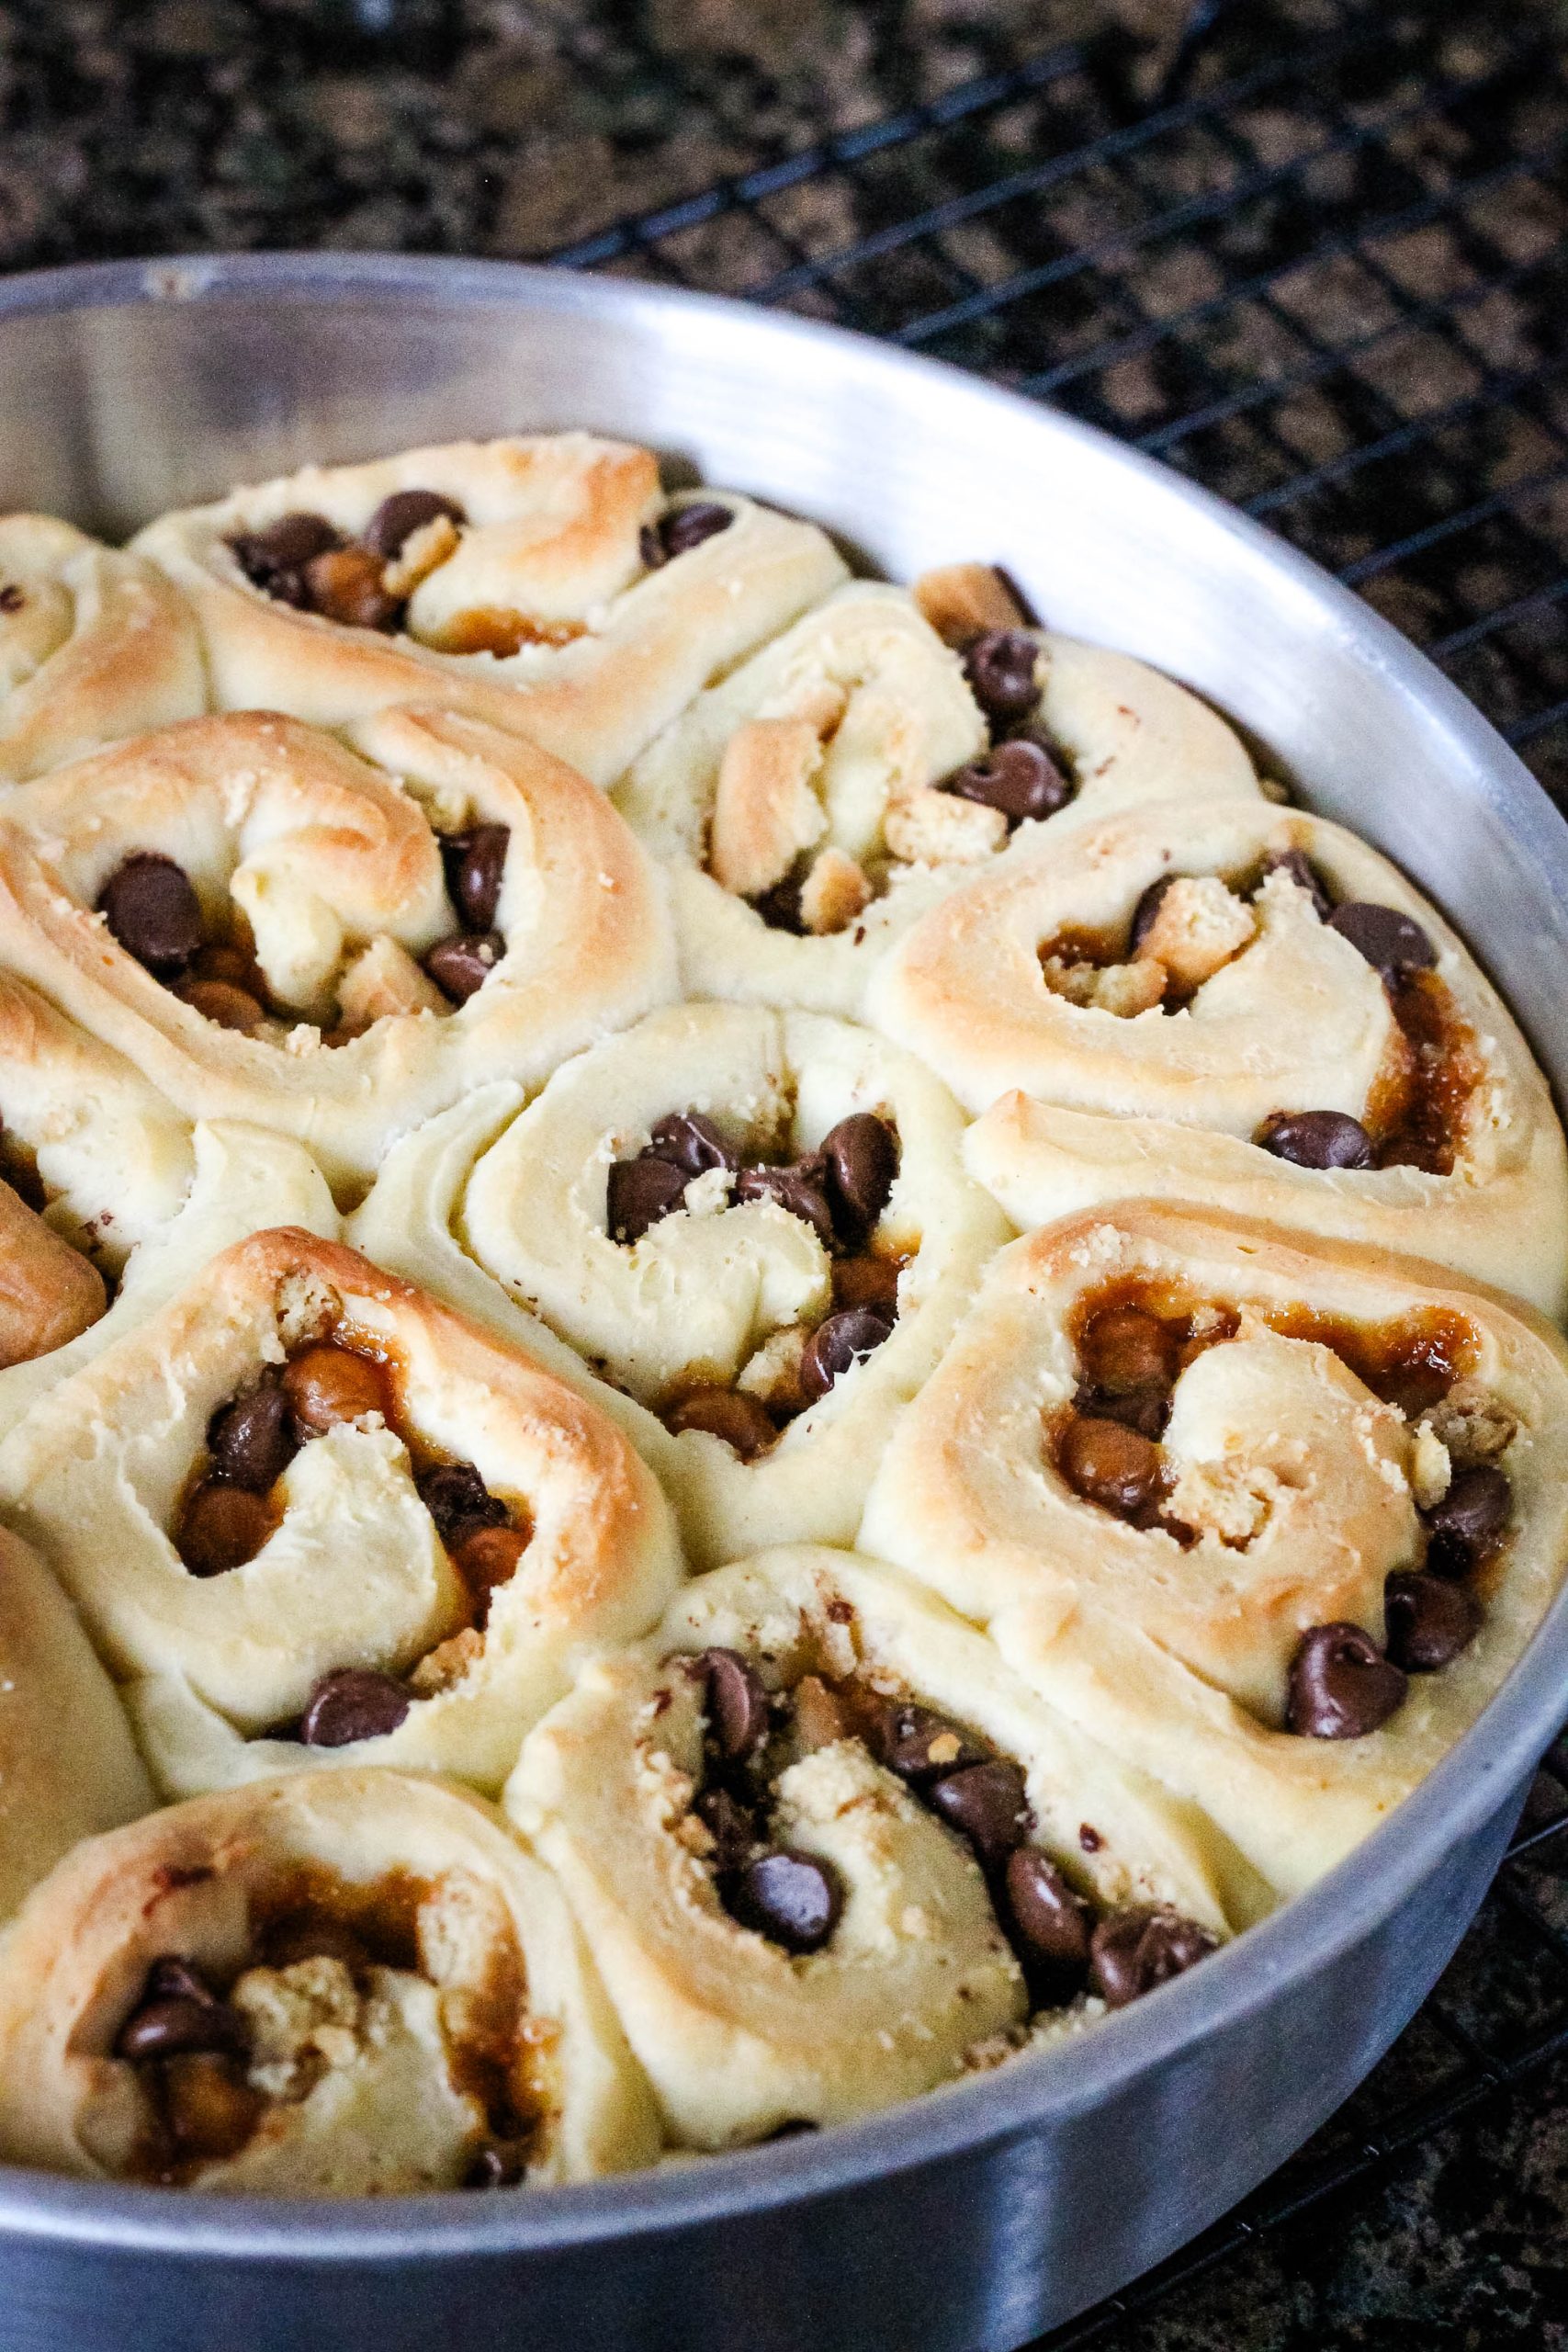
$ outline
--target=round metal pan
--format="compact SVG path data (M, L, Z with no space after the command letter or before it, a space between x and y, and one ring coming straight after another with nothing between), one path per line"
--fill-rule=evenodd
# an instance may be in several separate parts
M330 254L88 266L0 285L0 498L122 533L160 509L314 459L344 459L426 440L578 424L644 440L705 475L817 518L868 566L897 578L961 556L1005 562L1055 626L1138 653L1195 686L1264 744L1315 809L1355 825L1400 862L1460 926L1522 1019L1561 1093L1568 1077L1560 975L1568 954L1568 828L1515 756L1435 670L1350 595L1247 520L1097 432L949 369L835 331L705 298L504 266ZM1220 1955L1074 2046L824 2135L577 2190L350 2206L208 2199L0 2171L0 2307L7 2352L424 2352L528 2346L579 2352L1001 2352L1077 2311L1175 2249L1277 2165L1349 2093L1418 2005L1477 1905L1563 1700L1568 1594L1486 1715L1400 1812L1328 1879Z

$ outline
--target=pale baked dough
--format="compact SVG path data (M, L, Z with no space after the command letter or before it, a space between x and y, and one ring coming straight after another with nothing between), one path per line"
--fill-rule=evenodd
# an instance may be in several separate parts
M291 1134L311 1148L334 1186L364 1184L389 1138L485 1080L505 1076L536 1084L568 1054L673 991L673 953L661 888L647 856L600 793L543 752L474 721L433 712L389 712L365 725L362 758L321 731L265 712L203 719L146 736L16 791L0 817L0 961L148 1079L186 1117L240 1117ZM151 851L176 860L213 918L233 902L247 917L273 993L302 1016L294 1027L250 1036L217 1026L120 948L94 910L106 881L130 853ZM496 921L506 950L482 988L457 1009L387 1012L345 1044L323 1043L345 967L357 951L382 941L414 956L456 930L433 820L450 831L477 820L507 825L512 832Z
M30 1891L79 1840L134 1820L156 1803L116 1693L56 1580L29 1548L14 1535L0 1529L0 1922L9 1918Z
M1131 805L1231 794L1255 799L1261 790L1247 751L1227 725L1184 689L1130 658L1052 634L1039 634L1040 719L1072 763L1078 792L1058 817L1021 825L1010 847L1000 813L931 788L987 750L987 726L965 683L961 660L922 618L907 591L877 582L847 584L694 703L637 762L614 795L636 830L670 864L686 993L859 1015L873 972L915 921L983 867L1008 864L1068 825ZM764 864L724 888L719 810L749 784L750 849L760 856L759 817L792 822L800 852L853 861L874 895L824 935L800 937L768 924L747 899L777 876Z
M128 1697L155 1775L166 1793L183 1795L262 1774L364 1760L445 1772L494 1791L509 1770L524 1731L562 1690L585 1646L641 1634L682 1573L667 1503L628 1442L582 1399L457 1315L333 1242L285 1228L259 1234L219 1255L162 1306L43 1397L0 1448L0 1498L57 1569ZM492 1491L525 1509L533 1535L512 1579L496 1592L482 1637L470 1631L465 1589L416 1491L405 1445L376 1419L336 1428L302 1448L281 1479L282 1521L254 1558L223 1575L197 1577L185 1568L168 1533L214 1411L303 1338L335 1327L387 1359L405 1425L439 1455L474 1463ZM299 1713L321 1676L347 1666L402 1673L455 1641L395 1732L330 1751L265 1735Z
M39 514L14 514L0 517L0 784L27 780L108 741L202 712L206 706L206 684L196 617L179 593L151 562L102 546L62 520Z
M107 1272L117 1274L137 1245L165 1231L186 1194L192 1177L191 1121L164 1099L130 1058L90 1034L35 989L0 968L0 1116L6 1136L31 1159L47 1198L46 1221Z
M135 2176L148 2110L133 2068L111 2052L153 1960L175 1954L226 1985L253 2021L250 2081L268 2097L254 2135L237 2154L198 2165L189 2185L206 2192L344 2196L457 2188L486 2134L486 2120L459 2064L465 2044L479 2032L512 2030L519 2107L539 2115L526 2185L579 2180L654 2161L660 2143L652 2105L557 1887L489 1807L457 1789L384 1771L306 1776L197 1800L79 1846L34 1895L0 1949L0 2146L7 2159L88 2177ZM309 1963L250 1968L253 1916L288 1889L296 1877L364 1899L384 1882L397 1901L412 1882L417 1965L374 1968L356 1999L339 1970L331 2020L308 2032Z
M536 1316L578 1352L577 1380L618 1418L669 1486L693 1559L705 1566L737 1557L770 1540L849 1540L877 1459L901 1410L934 1365L1005 1227L992 1204L958 1165L962 1114L925 1068L865 1030L825 1016L698 1003L664 1011L566 1065L516 1117L516 1097L475 1098L397 1146L347 1232L355 1245L537 1352ZM907 1259L893 1335L785 1428L775 1447L748 1464L720 1438L694 1430L672 1438L650 1410L699 1381L756 1383L761 1347L780 1332L803 1337L831 1306L829 1259L809 1225L769 1202L726 1206L723 1178L697 1178L684 1207L626 1248L609 1237L605 1202L608 1163L640 1151L660 1117L687 1110L709 1114L747 1152L788 1157L813 1148L839 1120L857 1111L886 1114L901 1138L900 1170L878 1230L878 1249Z
M846 570L823 532L731 492L701 492L733 513L730 526L659 569L644 571L638 534L666 509L656 460L649 450L578 432L421 448L362 464L314 468L160 518L139 536L133 548L164 569L197 613L218 708L274 707L333 727L397 704L434 703L525 736L606 785L695 694L840 582ZM247 581L228 542L295 512L313 512L350 535L361 532L388 494L417 487L456 499L469 518L455 551L419 584L409 605L409 633L393 638L336 623L276 601ZM442 651L475 617L497 615L533 626L541 639L511 654Z
M966 1142L967 1163L1021 1227L1131 1194L1190 1199L1316 1232L1418 1253L1517 1292L1554 1316L1568 1299L1568 1156L1547 1087L1511 1017L1457 936L1389 862L1345 830L1303 814L1230 801L1171 812L1146 809L1059 833L1033 857L1000 866L933 910L878 975L871 1017L898 1042L927 1057L971 1111L988 1113ZM1437 973L1469 1038L1476 1081L1459 1113L1453 1170L1446 1176L1410 1166L1317 1171L1281 1161L1250 1140L1270 1113L1331 1109L1361 1120L1406 1050L1380 976L1353 945L1319 922L1307 893L1283 872L1267 877L1247 910L1252 934L1174 1014L1155 1007L1129 1016L1053 991L1043 974L1040 949L1071 926L1124 933L1142 892L1167 875L1246 876L1270 853L1304 851L1344 900L1371 900L1415 918L1438 949Z
M90 1362L170 1298L220 1250L268 1227L288 1224L335 1240L340 1222L329 1188L309 1154L291 1139L238 1123L197 1123L190 1135L193 1167L188 1193L166 1227L140 1241L124 1267L111 1305L78 1334L43 1354L0 1368L0 1439L7 1434L41 1396Z
M965 1615L987 1625L1005 1658L1063 1712L1209 1815L1283 1896L1334 1864L1415 1786L1479 1714L1524 1649L1561 1583L1568 1544L1568 1349L1531 1310L1426 1262L1175 1205L1133 1203L1058 1221L1003 1252L939 1368L896 1432L868 1500L861 1545L918 1575ZM1365 1329L1451 1317L1471 1357L1464 1379L1516 1424L1501 1463L1514 1487L1514 1533L1482 1583L1485 1616L1476 1640L1442 1671L1412 1676L1405 1702L1377 1732L1337 1741L1282 1731L1289 1660L1304 1629L1349 1620L1382 1641L1384 1576L1416 1564L1416 1431L1322 1343L1269 1327L1304 1309ZM1046 1419L1069 1406L1078 1379L1071 1326L1085 1301L1129 1278L1240 1316L1236 1337L1206 1349L1177 1381L1164 1450L1198 1540L1185 1548L1162 1528L1142 1531L1076 1494L1052 1461Z
M632 1652L591 1662L571 1693L530 1735L506 1792L506 1806L558 1875L677 2144L715 2149L759 2139L788 2121L837 2122L956 2078L987 2044L1021 2030L1029 2001L970 1852L856 1742L840 1742L791 1763L778 1781L773 1835L830 1861L846 1885L844 1915L822 1950L799 1958L737 1923L721 1905L690 1804L702 1766L702 1690L679 1658L715 1645L739 1652L775 1690L807 1671L847 1674L863 1666L984 1735L1024 1767L1040 1843L1083 1891L1105 1903L1167 1901L1222 1936L1267 1901L1249 1871L1192 1808L1173 1801L1028 1689L986 1640L903 1578L840 1551L778 1549L698 1579L674 1600L658 1633ZM1072 2031L1100 2007L1094 2001L1056 2015L1061 2031ZM1087 1821L1103 1842L1086 1854L1079 1831Z

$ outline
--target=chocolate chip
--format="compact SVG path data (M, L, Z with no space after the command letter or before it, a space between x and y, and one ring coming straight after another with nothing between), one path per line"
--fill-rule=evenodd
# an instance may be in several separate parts
M226 2051L235 2048L243 2037L232 2029L241 2023L237 2013L220 2006L171 1998L149 2002L133 2013L121 2029L115 2044L115 2055L130 2063L166 2058L189 2052Z
M703 1791L695 1800L694 1810L715 1841L710 1863L716 1873L727 1878L744 1868L759 1841L757 1825L751 1814L732 1792L719 1786Z
M8 582L0 587L0 614L12 615L25 609L28 603L27 594L17 582Z
M114 2043L114 2055L132 2064L196 2052L221 2052L243 2050L249 2037L243 2015L214 1995L189 1962L169 1955L152 1963L138 2004L122 2024Z
M1084 1823L1079 1826L1078 1839L1080 1849L1087 1853L1093 1853L1101 1849L1104 1840L1100 1833L1089 1824Z
M1163 1906L1137 1906L1111 1914L1096 1924L1090 1941L1091 1968L1096 1986L1111 2008L1122 2007L1190 1967L1215 1949L1215 1939L1206 1929Z
M160 978L179 973L195 957L204 942L205 923L199 901L185 871L172 859L158 853L140 852L128 856L107 880L96 904L105 916L111 934L125 951Z
M1333 1110L1270 1114L1253 1137L1258 1147L1287 1162L1313 1170L1365 1169L1373 1165L1373 1147L1367 1130L1354 1117Z
M699 1113L680 1113L664 1117L653 1127L648 1156L665 1161L692 1177L719 1167L732 1171L739 1167L739 1155L712 1121Z
M987 753L945 778L941 788L954 796L998 809L1011 825L1052 816L1072 800L1073 786L1042 743L1022 736L1000 741Z
M505 942L500 933L491 931L475 934L462 934L439 942L425 956L423 968L452 1002L461 1005L479 990L505 953Z
M730 1648L714 1647L701 1654L693 1661L705 1681L705 1706L709 1726L709 1736L724 1762L738 1762L752 1755L767 1737L770 1719L767 1691L754 1669L743 1657Z
M1162 876L1145 888L1136 902L1131 921L1129 939L1129 953L1135 956L1152 929L1165 898L1179 877L1174 875Z
M292 1413L296 1434L303 1440L318 1436L337 1426L357 1423L374 1413L386 1421L391 1419L392 1399L386 1368L371 1359L331 1342L320 1342L305 1350L286 1365L280 1379Z
M1481 1606L1464 1586L1431 1574L1413 1572L1390 1576L1385 1587L1386 1648L1389 1657L1406 1674L1438 1671L1450 1664L1472 1641L1482 1623Z
M191 1492L181 1513L175 1546L189 1574L203 1578L230 1572L255 1556L273 1533L273 1517L261 1495L236 1485L206 1480Z
M1311 1628L1302 1638L1290 1669L1286 1728L1295 1735L1327 1739L1359 1738L1376 1730L1393 1714L1407 1695L1406 1676L1381 1653L1369 1634L1353 1623L1339 1622Z
M466 1538L482 1528L504 1526L509 1519L506 1504L491 1493L479 1471L471 1463L458 1462L434 1464L416 1474L416 1488L444 1545L449 1550L457 1549Z
M316 555L305 565L302 575L310 609L341 625L379 631L390 630L401 615L401 604L382 587L382 560L365 548L348 547Z
M1179 1342L1157 1317L1134 1306L1104 1308L1089 1321L1080 1342L1080 1354L1089 1379L1097 1390L1114 1396L1169 1386L1177 1368Z
M925 1788L943 1777L989 1761L984 1751L960 1725L937 1712L913 1702L879 1701L868 1693L857 1712L857 1727L874 1759L917 1788Z
M247 989L220 979L186 978L175 984L174 993L205 1019L219 1027L244 1035L254 1035L265 1018L264 1004Z
M298 593L286 600L294 602L302 587L300 576L307 562L342 545L341 535L322 515L304 511L286 514L265 529L238 535L228 542L241 567L252 583L276 594L280 577Z
M824 1396L852 1366L881 1347L891 1335L893 1327L881 1311L869 1306L842 1309L828 1317L814 1333L800 1360L799 1381L807 1398L815 1401Z
M731 1447L742 1461L750 1461L770 1449L778 1438L779 1429L760 1399L744 1392L711 1387L693 1391L664 1413L665 1426L674 1434L698 1430L714 1435Z
M788 876L750 901L754 910L769 927L795 936L804 936L807 929L801 904L802 887L799 880Z
M1040 696L1035 673L1039 650L1034 639L1020 630L987 631L974 641L964 660L964 673L977 704L991 719L1005 721L1020 718L1033 708Z
M220 1408L209 1421L208 1442L215 1476L236 1487L259 1494L266 1493L288 1466L297 1449L289 1401L276 1370L268 1368L254 1389Z
M475 2153L464 2176L462 2187L468 2189L484 2190L514 2186L523 2179L526 2167L526 2151L525 2143L508 2141L484 2143Z
M626 1246L636 1243L658 1221L682 1208L689 1178L680 1168L661 1158L643 1156L612 1162L606 1173L606 1227L612 1238Z
M1328 926L1348 941L1388 982L1402 978L1411 972L1435 966L1438 953L1430 938L1417 922L1391 908L1371 902L1350 901L1338 905L1327 918Z
M895 1131L886 1120L870 1113L858 1113L839 1121L824 1137L818 1152L825 1170L826 1189L841 1238L850 1242L862 1241L876 1223L887 1203L898 1167L898 1146Z
M440 843L449 898L468 933L487 934L493 927L510 837L510 827L491 822L443 837Z
M453 499L430 490L412 489L390 493L377 508L361 534L365 544L380 558L389 560L396 557L414 532L444 514L460 527L467 520L465 510Z
M823 1859L794 1849L780 1849L755 1859L739 1872L730 1892L729 1907L739 1922L781 1944L793 1954L806 1954L820 1949L830 1938L842 1908L842 1890L836 1872Z
M1163 1435L1170 1412L1173 1399L1168 1388L1147 1388L1116 1396L1089 1385L1079 1390L1075 1398L1075 1409L1085 1419L1114 1421L1154 1442Z
M220 1998L200 1973L194 1962L180 1955L163 1955L152 1962L142 1989L141 1999L185 1998L217 2006Z
M1494 1464L1483 1464L1456 1472L1443 1498L1425 1516L1428 1531L1427 1570L1441 1576L1463 1576L1496 1550L1512 1510L1512 1488L1506 1475Z
M940 1817L968 1840L985 1869L996 1870L1021 1841L1031 1824L1023 1775L1015 1763L998 1758L942 1776L930 1791L928 1802Z
M1079 1495L1105 1509L1125 1516L1146 1509L1157 1493L1162 1462L1156 1444L1120 1421L1096 1417L1076 1417L1067 1423L1061 1443L1061 1465L1064 1476Z
M1271 852L1264 859L1264 875L1281 872L1309 895L1319 919L1326 922L1334 912L1334 899L1322 876L1303 851L1293 848L1281 852Z
M734 519L733 510L716 502L698 500L668 513L657 526L660 560L672 560L729 527Z
M299 1739L305 1745L335 1748L394 1732L411 1711L412 1698L405 1687L389 1675L372 1669L344 1668L327 1673L315 1684L299 1727Z
M527 1526L496 1525L470 1526L453 1547L455 1563L475 1603L478 1623L485 1623L493 1594L511 1581L531 1540L532 1529Z
M1021 1844L1008 1858L1004 1882L1007 1910L1014 1940L1027 1964L1046 1973L1057 1998L1077 1988L1088 1970L1090 1944L1090 1908L1071 1888L1063 1875L1038 1848Z
M880 1314L891 1328L897 1318L900 1264L897 1260L870 1254L835 1260L832 1269L832 1297L835 1309L855 1306L868 1307Z
M810 1158L786 1166L754 1166L739 1170L735 1192L739 1202L770 1200L812 1227L826 1248L831 1248L836 1238L832 1211L824 1188L825 1172L820 1159Z

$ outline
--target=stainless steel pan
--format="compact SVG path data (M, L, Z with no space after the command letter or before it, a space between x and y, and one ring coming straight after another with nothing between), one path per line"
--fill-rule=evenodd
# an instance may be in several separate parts
M83 267L0 285L0 498L123 532L160 509L314 458L346 458L434 438L580 424L643 439L707 476L818 518L873 567L902 578L934 561L978 555L1008 564L1056 626L1135 651L1193 684L1262 741L1318 810L1354 824L1403 864L1460 925L1521 1017L1561 1091L1568 1078L1561 976L1568 952L1568 827L1497 736L1406 642L1311 565L1210 497L1089 429L941 367L827 329L694 296L496 265L327 255ZM1453 1949L1497 1861L1535 1760L1563 1713L1568 1596L1485 1717L1401 1812L1327 1881L1221 1955L1073 2047L840 2132L577 2191L341 2206L215 2201L0 2172L0 2337L9 2352L425 2351L529 2346L558 2352L999 2352L1072 2313L1176 2248L1275 2166L1348 2095L1410 2016Z

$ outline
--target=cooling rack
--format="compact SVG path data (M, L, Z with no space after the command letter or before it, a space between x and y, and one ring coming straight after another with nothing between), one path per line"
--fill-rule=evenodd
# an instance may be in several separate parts
M853 130L784 153L655 212L617 220L547 258L720 290L821 316L975 368L1111 429L1265 519L1402 627L1476 701L1568 808L1568 81L1562 17L1553 8L1313 5L1311 0L1208 0L1160 50L1111 31L1019 60ZM1035 2348L1131 2343L1181 2285L1272 2235L1323 2225L1448 2124L1538 2077L1568 2045L1568 1749L1549 1755L1495 1889L1437 1992L1360 2093L1282 2172L1175 2259Z

